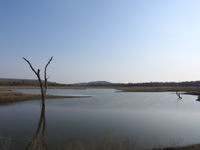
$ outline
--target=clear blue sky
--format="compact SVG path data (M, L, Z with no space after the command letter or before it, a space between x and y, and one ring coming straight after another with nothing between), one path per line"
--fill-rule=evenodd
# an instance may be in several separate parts
M48 72L51 81L69 83L99 80L106 80L112 82L136 82L159 81L173 81L200 80L200 0L0 0L0 77L13 78L36 78L27 65L21 58L26 57L37 67L42 68L50 56L54 56L54 60L50 66Z

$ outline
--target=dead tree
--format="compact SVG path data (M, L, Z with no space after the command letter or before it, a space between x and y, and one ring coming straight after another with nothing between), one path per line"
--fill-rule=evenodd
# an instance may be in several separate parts
M35 70L30 62L31 61L29 61L25 58L23 56L23 58L29 65L32 71L34 72L38 79L39 84L41 91L41 93L42 105L45 106L46 93L47 91L48 85L47 81L48 83L47 79L48 81L47 72L47 68L49 64L50 64L53 59L53 55L49 60L47 64L45 65L44 74L44 82L42 82L40 74L40 69L37 69L37 71Z
M181 98L182 100L181 94L177 91L176 90L176 94L180 100Z

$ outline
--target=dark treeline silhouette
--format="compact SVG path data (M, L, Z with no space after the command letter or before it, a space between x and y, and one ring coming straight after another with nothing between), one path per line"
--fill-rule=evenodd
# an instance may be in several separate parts
M2 79L4 78L0 79L0 85L3 86L39 86L38 80L24 79ZM64 86L67 84L62 84L54 82L48 82L48 86ZM42 82L44 83L43 79Z
M76 84L71 84L71 86L86 86L91 87L95 86L110 87L200 87L200 81L194 81L178 82L154 82L138 83L127 83L129 84L121 83L112 83L103 81L99 82L101 81L97 82L92 82Z
M145 87L200 87L200 81L187 81L185 82L156 82L140 83L129 83L126 85L125 86Z
M53 82L48 82L48 86L68 86L73 87L77 86L92 87L200 87L200 81L195 81L177 82L155 82L137 83L114 83L103 81L96 81L94 82L83 83L69 84L64 84ZM39 86L39 84L37 80L21 79L10 79L0 78L0 86ZM44 82L43 80L42 82Z

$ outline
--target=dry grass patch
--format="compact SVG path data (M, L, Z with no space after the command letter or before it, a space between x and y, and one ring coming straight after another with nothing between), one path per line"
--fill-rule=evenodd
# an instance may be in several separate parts
M0 103L5 103L16 102L21 101L32 100L36 100L41 98L41 95L39 94L33 94L19 93L13 92L10 92L6 93L0 93ZM52 95L47 95L46 97L47 99L62 98L80 98L91 97L89 96L68 96Z
M120 87L122 88L117 88L117 90L124 92L171 92L180 91L185 92L189 94L195 93L197 94L199 93L200 95L200 88L196 87Z

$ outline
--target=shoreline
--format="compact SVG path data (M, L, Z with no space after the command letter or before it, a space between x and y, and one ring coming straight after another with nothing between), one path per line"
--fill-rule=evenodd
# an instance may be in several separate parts
M175 88L173 87L133 87L127 88L121 87L123 88L116 88L116 90L118 90L120 92L182 92L182 94L194 95L198 95L196 96L200 95L200 88L196 87L186 87L188 88L182 87Z
M41 95L39 94L29 94L17 92L7 92L5 93L0 93L0 104L11 103L19 102L23 101L34 100L39 100L41 99ZM64 95L66 96L62 95L64 96L60 95L46 95L46 100L51 99L56 99L71 98L87 98L92 96L78 96Z
M197 96L200 95L200 87L115 87L97 86L49 86L48 89L55 89L78 90L95 89L114 89L118 92L174 92L179 91L177 92L182 92L182 94L197 95ZM40 87L36 86L0 86L0 92L9 91L7 92L17 89L40 89Z

